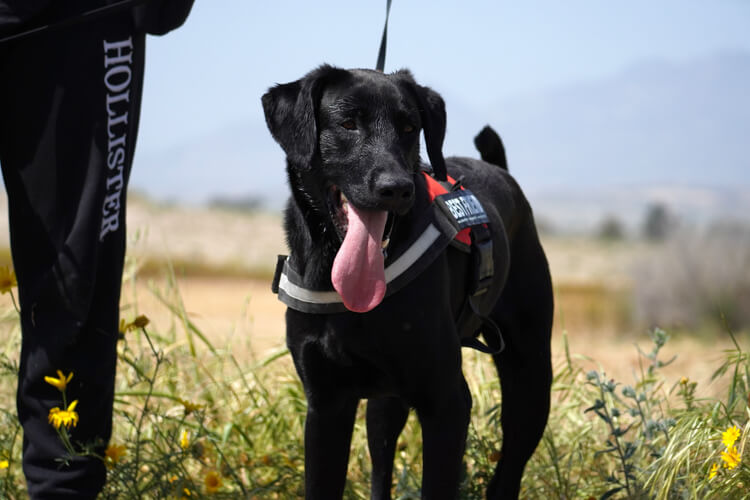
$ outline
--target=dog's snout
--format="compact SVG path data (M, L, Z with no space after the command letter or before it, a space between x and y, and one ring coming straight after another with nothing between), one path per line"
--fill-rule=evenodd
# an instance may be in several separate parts
M410 177L404 176L381 175L376 182L375 189L381 207L387 210L399 213L407 211L412 205L414 198L414 184Z

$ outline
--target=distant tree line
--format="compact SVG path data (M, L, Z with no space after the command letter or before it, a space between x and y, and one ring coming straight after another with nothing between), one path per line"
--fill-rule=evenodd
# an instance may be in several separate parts
M639 236L647 241L654 242L663 242L675 231L678 226L677 218L672 214L665 204L656 202L650 204L647 208L642 222L639 229L640 231ZM618 241L626 238L627 232L624 224L616 215L608 214L601 221L595 231L595 236L602 240L611 241Z

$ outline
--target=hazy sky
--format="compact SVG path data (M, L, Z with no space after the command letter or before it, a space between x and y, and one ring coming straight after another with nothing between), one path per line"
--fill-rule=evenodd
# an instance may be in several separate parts
M572 0L496 1L488 0L393 0L390 20L386 72L408 66L420 83L431 86L446 98L450 127L452 110L463 106L475 114L502 101L557 87L606 79L633 65L656 60L680 63L725 50L750 51L750 0L639 0L617 1ZM346 67L374 67L385 15L385 1L339 0L307 1L197 0L185 26L163 37L150 37L147 49L147 68L139 142L131 187L142 188L154 183L154 156L169 159L170 151L238 127L263 137L255 150L278 151L278 168L282 168L283 158L265 129L259 97L274 83L293 81L323 62ZM267 168L268 152L255 158L253 150L247 159L248 168ZM138 158L150 158L141 170Z
M478 107L486 103L529 91L605 77L641 60L655 58L680 61L702 56L720 49L750 49L750 0L639 0L617 1L573 0L564 1L392 0L386 72L408 66L419 81L445 93L461 95L467 104ZM385 1L340 0L308 1L197 0L185 26L162 38L149 38L145 90L139 147L141 152L158 150L182 141L188 141L233 122L262 119L259 97L273 83L294 80L322 62L348 67L373 67L376 59L385 13Z

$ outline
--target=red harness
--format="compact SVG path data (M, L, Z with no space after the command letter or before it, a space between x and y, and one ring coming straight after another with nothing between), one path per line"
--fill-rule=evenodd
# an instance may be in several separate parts
M427 173L423 171L422 173L425 178L430 201L434 203L435 197L445 194L450 191L442 184ZM467 245L471 245L471 228L467 227L460 231L454 238L456 240ZM447 177L447 181L451 186L455 185L457 181L449 175ZM461 185L460 190L464 189Z

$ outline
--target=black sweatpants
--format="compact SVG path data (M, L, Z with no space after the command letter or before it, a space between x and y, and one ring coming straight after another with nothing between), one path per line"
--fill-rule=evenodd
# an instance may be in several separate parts
M55 376L56 370L75 373L67 389L68 402L78 399L79 424L70 430L73 443L91 445L101 455L111 436L120 290L126 238L125 229L126 189L136 140L142 85L145 36L134 29L131 12L123 12L78 27L57 31L0 46L0 163L8 195L12 256L17 277L21 312L22 342L17 398L18 415L23 428L23 467L31 498L94 498L104 484L106 472L102 461L92 457L75 457L65 466L57 460L67 455L55 430L48 422L49 408L62 406L60 391L43 381L45 375ZM79 9L87 2L56 2L59 19L69 14L65 9Z

